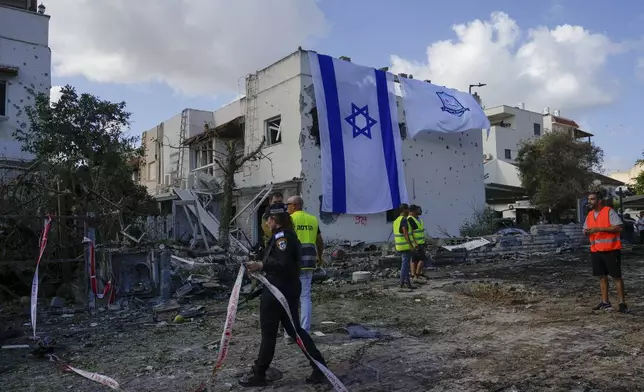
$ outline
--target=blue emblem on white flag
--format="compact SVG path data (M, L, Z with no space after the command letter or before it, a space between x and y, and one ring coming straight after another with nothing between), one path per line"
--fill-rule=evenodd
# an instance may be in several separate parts
M394 86L393 75L388 73L308 51L314 85L320 135L322 177L322 211L335 213L366 214L383 212L408 202L401 152L401 139Z
M465 112L471 110L468 108L466 108L453 96L444 92L436 92L443 105L441 109L443 111L459 117L461 117Z
M410 138L414 137L421 132L438 132L447 133L486 129L490 129L490 123L482 108L472 95L452 89L435 85L430 83L418 80L405 78L399 78L405 112L405 120Z

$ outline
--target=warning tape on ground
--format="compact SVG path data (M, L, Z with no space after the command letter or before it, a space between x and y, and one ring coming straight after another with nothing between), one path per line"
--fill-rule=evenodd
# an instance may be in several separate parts
M229 300L228 309L221 340L219 353L210 380L212 381L220 368L221 368L226 357L232 336L232 331L236 316L239 300L239 294L241 287L245 267L242 265L240 269ZM324 365L312 358L304 346L302 340L296 333L296 342L302 351L323 373L334 387L337 392L348 392L348 390L334 374ZM250 276L256 279L263 283L276 298L280 303L288 315L292 326L296 332L298 330L293 319L286 299L281 292L262 275L254 273ZM201 392L206 390L206 383L201 383L194 392Z
M116 390L121 390L119 383L115 380L107 376L92 372L90 372L73 367L65 363L56 356L50 353L49 357L51 361L55 362L61 366L65 371L70 371L88 379Z
M37 301L39 286L39 275L38 277L39 266L46 248L49 233L51 226L52 221L52 217L48 216L45 221L42 236L40 240L39 250L39 254L32 282L31 301L31 316L32 336L35 341L36 339L37 310Z
M231 294L228 305L226 318L220 343L218 355L210 379L213 380L228 354L228 350L232 336L232 331L236 318L239 301L239 296L245 271L244 265L241 265L234 285ZM195 392L201 392L206 390L206 381L198 386Z

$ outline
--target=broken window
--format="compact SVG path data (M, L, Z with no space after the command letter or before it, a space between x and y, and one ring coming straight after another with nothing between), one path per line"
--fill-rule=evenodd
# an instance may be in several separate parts
M194 148L195 154L196 165L195 169L202 168L209 166L206 168L201 170L201 172L213 175L216 168L213 166L214 161L213 157L214 155L213 142L212 140L198 145Z
M7 114L6 107L7 109L7 82L5 81L0 81L0 116L6 116Z
M281 116L276 116L266 121L266 144L269 146L276 144L281 143Z

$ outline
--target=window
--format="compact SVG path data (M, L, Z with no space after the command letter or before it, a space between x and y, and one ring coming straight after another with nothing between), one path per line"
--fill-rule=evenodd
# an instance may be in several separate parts
M533 124L534 136L540 136L541 134L541 125L537 123L535 123Z
M281 116L277 116L266 121L266 144L269 146L276 144L281 143Z
M511 150L509 149L505 149L505 159L510 159L508 160L512 159L511 154Z
M7 115L6 111L7 105L7 82L5 81L0 81L0 116L5 116Z

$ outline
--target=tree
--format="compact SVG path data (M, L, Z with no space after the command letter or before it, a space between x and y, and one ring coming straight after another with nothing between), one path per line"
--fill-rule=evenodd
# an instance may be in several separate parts
M634 178L634 182L632 185L633 191L638 195L644 195L644 170L643 170ZM644 157L643 159L639 159L635 162L635 166L639 166L641 168L644 164ZM642 155L644 156L644 151Z
M224 146L223 150L215 151L214 160L216 164L224 173L224 180L222 186L222 200L220 208L219 245L224 248L228 248L229 244L230 225L232 217L233 197L233 193L235 186L234 178L237 171L247 162L261 160L264 156L262 152L266 140L264 136L259 145L244 155L243 144L244 142L242 137L232 137L221 134L216 134L215 130L206 125L205 132L212 131L214 132L217 142L222 142Z
M112 222L98 228L101 234L111 237L110 228L118 218L113 212L121 212L125 220L134 215L146 215L156 213L156 204L145 188L135 183L132 177L135 168L131 161L143 158L143 149L136 145L136 138L128 135L130 113L125 110L125 102L115 103L102 100L90 94L77 94L74 88L68 85L61 90L61 97L57 102L51 103L48 95L41 94L36 97L34 106L25 109L31 124L29 129L18 129L14 134L15 139L23 143L23 150L33 154L39 163L37 180L32 176L30 185L37 183L42 196L38 208L43 212L55 212L65 215L80 215L92 212L100 217L112 216Z
M603 151L599 147L587 142L573 139L563 132L550 132L538 138L532 139L522 143L516 160L523 188L527 190L531 197L531 203L545 213L550 212L555 220L561 212L575 207L577 199L592 188L594 179L594 171L600 171L603 160Z

